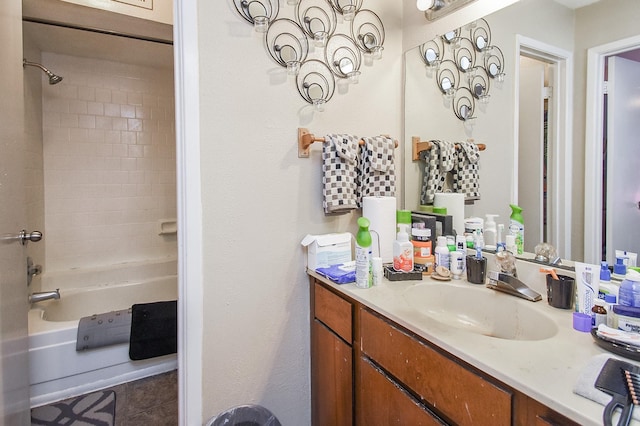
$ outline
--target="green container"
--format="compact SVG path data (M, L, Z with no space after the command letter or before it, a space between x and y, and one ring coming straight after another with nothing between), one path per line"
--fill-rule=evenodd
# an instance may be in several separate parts
M524 248L524 221L522 213L522 208L514 204L510 204L512 211L510 218L510 222L509 231L512 235L515 235L516 244L517 250L517 254L523 254Z
M355 255L356 259L356 280L355 285L360 288L371 288L373 280L372 261L372 237L369 230L370 222L366 217L360 217L357 222L359 228L356 235L356 250Z

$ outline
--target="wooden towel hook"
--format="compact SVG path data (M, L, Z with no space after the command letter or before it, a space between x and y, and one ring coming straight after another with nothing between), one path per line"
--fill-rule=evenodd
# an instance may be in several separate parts
M432 143L428 141L420 141L420 137L414 136L412 139L412 160L416 161L420 160L420 152L430 150L432 146ZM486 150L486 145L481 143L477 144L479 150L482 151ZM473 143L475 141L472 139L466 140ZM456 149L459 149L459 145L456 144Z
M310 133L308 129L304 128L298 128L298 158L309 158L309 149L311 145L315 142L326 142L325 137L319 138ZM359 145L364 145L364 139L359 139ZM394 140L395 146L397 148L399 144L397 140ZM388 135L384 135L382 136L391 137Z

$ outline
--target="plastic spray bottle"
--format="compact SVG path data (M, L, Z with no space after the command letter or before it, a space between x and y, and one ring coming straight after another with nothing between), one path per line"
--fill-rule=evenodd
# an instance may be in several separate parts
M363 288L370 288L373 280L372 271L372 238L369 230L370 222L366 217L360 217L357 221L359 228L356 237L356 248L355 252L356 262L356 287Z
M524 250L524 220L522 214L522 208L514 204L510 204L512 211L510 218L510 223L509 230L510 234L514 235L517 249L517 254L522 254Z
M394 242L393 247L393 267L395 271L410 272L414 269L414 259L413 246L409 240L408 233L409 224L399 223L398 226L399 231L397 234L397 238Z

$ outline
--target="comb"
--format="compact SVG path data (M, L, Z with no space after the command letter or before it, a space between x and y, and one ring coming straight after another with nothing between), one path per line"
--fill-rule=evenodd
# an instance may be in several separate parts
M624 408L619 419L618 426L624 426L628 425L632 416L633 408L636 405L640 405L640 375L634 371L630 371L626 369L622 369L624 380L628 390L628 397L627 404Z

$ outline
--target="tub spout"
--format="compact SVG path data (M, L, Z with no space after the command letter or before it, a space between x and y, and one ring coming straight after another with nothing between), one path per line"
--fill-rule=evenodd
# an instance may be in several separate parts
M29 302L30 304L52 299L60 299L60 296L59 289L54 290L56 291L39 292L33 293L29 296Z

